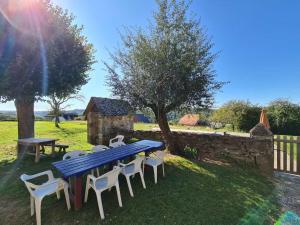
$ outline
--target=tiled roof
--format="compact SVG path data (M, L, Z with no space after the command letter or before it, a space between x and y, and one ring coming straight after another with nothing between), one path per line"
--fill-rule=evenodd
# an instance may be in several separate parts
M118 116L127 115L131 113L131 108L128 102L118 99L114 99L98 97L91 97L90 101L84 113L85 116L89 111L97 112L104 116Z
M200 118L198 114L188 114L184 115L181 119L180 117L179 124L184 125L194 126L198 124Z

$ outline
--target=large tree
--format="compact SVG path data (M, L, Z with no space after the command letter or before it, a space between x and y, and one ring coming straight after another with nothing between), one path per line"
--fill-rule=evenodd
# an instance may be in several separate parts
M65 96L78 92L82 85L86 84L88 80L88 74L94 61L93 47L82 34L83 27L73 24L74 17L66 11L59 7L54 5L48 0L28 0L24 1L12 0L4 0L0 2L0 43L1 47L0 56L0 102L14 101L16 106L18 121L18 138L34 137L34 102L43 98L54 94L57 96Z
M111 53L113 64L105 63L108 73L108 85L111 87L113 95L118 96L129 101L134 106L141 108L148 107L152 109L164 137L171 151L176 150L176 142L172 137L167 119L167 113L182 107L203 106L208 106L212 104L214 91L220 88L223 84L215 80L215 71L211 68L216 56L212 51L213 44L200 26L199 22L192 17L187 15L188 5L184 1L168 0L157 0L158 6L158 11L154 13L154 22L149 24L146 30L141 28L134 30L128 28L121 36L123 45L115 53Z
M46 100L50 107L50 109L49 113L53 116L54 116L55 127L59 128L60 119L59 118L66 108L70 107L70 105L66 105L67 102L72 99L75 99L83 102L84 98L82 95L76 94L69 95L63 96L56 96L55 94L51 94Z
M253 104L252 103L248 101L237 100L233 100L226 103L221 107L216 110L215 110L210 119L214 122L218 122L224 124L230 124L233 126L233 130L238 131L242 131L249 132L249 130L253 128L259 121L259 120L261 109L262 108L257 105Z
M268 105L267 110L267 114L269 118L270 121L271 131L276 134L293 135L300 135L300 105L292 102L286 99L278 99L274 101L273 101Z

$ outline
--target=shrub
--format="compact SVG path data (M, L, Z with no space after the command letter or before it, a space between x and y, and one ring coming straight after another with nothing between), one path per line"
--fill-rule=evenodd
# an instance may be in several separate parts
M300 135L300 106L287 100L280 99L274 101L270 103L267 109L267 114L270 122L271 130L272 132L276 134L295 135Z
M257 106L252 104L248 101L229 101L229 102L225 104L214 112L211 117L211 121L215 123L230 124L232 124L233 128L233 130L243 131L247 132L256 125L259 121L259 119L261 108Z
M225 129L231 131L233 131L233 125L231 124L225 124Z
M185 146L185 147L182 152L182 156L183 156L189 159L197 159L198 151L196 148L188 147L190 146Z

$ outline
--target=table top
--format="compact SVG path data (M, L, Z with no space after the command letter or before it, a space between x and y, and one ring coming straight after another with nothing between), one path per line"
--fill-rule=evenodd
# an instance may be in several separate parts
M16 140L19 142L17 143L26 144L38 144L50 142L56 141L59 139L47 138L23 138L25 139L20 139Z
M154 141L148 140L144 140L118 147L95 153L87 154L89 155L81 156L76 158L58 161L51 164L66 178L73 176L78 176L90 170L115 161L120 160L138 153L156 150L161 150L165 147L163 142Z

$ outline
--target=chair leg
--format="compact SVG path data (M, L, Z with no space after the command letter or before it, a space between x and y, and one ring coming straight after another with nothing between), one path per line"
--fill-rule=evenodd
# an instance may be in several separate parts
M102 219L106 218L104 216L104 212L102 203L101 192L96 192L97 199L98 203L98 206L100 214L101 219Z
M115 186L116 186L116 190L118 199L119 206L122 207L123 205L122 206L122 201L120 191L119 183L117 182Z
M65 198L68 210L70 210L71 209L70 200L68 189L68 186L64 186L64 190Z
M34 198L30 196L30 200L31 210L31 216L35 215L34 214L35 207L34 206L35 202L34 204Z
M60 190L56 191L57 198L59 201L60 197L60 191L58 191Z
M100 176L99 169L100 168L96 168L97 176L98 178Z
M71 193L72 193L72 182L71 177L69 177L68 182L68 186Z
M90 187L89 182L89 178L86 183L86 187L85 192L84 202L86 203L88 199L88 195Z
M154 179L156 185L157 183L157 166L153 166L154 175Z
M162 163L163 175L165 178L165 172L164 163Z
M126 179L128 186L131 197L135 197L134 196L132 189L131 182L130 181L130 177L128 176L126 176Z
M41 225L41 201L43 200L39 199L35 199L35 205L36 217L36 221L37 225Z
M141 178L142 184L144 189L146 189L145 181L144 180L144 176L141 170L139 173Z
M143 171L142 169L143 173L144 175L145 166L144 162L142 165L142 166Z

